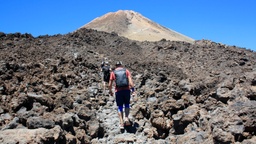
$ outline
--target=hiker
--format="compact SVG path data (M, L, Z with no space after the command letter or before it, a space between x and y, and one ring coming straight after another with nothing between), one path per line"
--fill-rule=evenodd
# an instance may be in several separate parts
M113 82L115 81L115 89L116 103L118 107L118 114L120 122L120 128L124 130L124 126L128 126L131 124L129 119L130 101L131 96L130 94L131 92L134 93L134 85L132 80L130 71L122 66L122 62L120 61L119 60L116 64L116 66L115 70L111 72L110 76L109 87L109 92L111 96L113 96L112 87ZM125 108L125 116L123 119L123 105Z
M107 63L109 62L107 60L109 59L105 58L104 59L101 64L101 70L107 61Z
M111 68L107 61L105 61L103 67L102 65L101 70L103 74L103 79L104 93L105 93L106 82L108 85L110 77Z

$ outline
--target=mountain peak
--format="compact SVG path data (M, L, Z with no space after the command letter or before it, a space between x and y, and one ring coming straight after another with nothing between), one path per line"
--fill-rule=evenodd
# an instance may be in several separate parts
M145 17L139 13L131 10L119 10L116 12L110 12L104 15L93 20L80 28L96 29L94 30L109 32L109 33L114 32L121 36L123 36L133 40L144 41L158 41L162 39L164 39L174 41L180 41L193 42L194 40L173 30L167 28L156 23Z

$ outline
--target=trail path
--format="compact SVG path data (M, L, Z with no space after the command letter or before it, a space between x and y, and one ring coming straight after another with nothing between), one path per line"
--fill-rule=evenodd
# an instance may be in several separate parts
M106 96L108 100L106 105L101 107L100 108L97 112L97 120L98 118L101 124L104 129L105 136L104 138L93 141L91 142L94 143L135 143L136 141L135 129L134 125L128 127L124 127L126 128L122 130L119 128L119 120L117 111L117 107L115 101L115 96L111 96L108 94L109 92L107 89L105 92L105 96ZM128 116L131 117L131 116L132 115Z

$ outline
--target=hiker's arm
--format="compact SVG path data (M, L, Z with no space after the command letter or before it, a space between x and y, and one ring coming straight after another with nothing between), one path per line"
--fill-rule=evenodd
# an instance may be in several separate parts
M131 76L128 77L131 93L132 91L132 96L136 95L135 94L134 84L132 80Z
M134 84L132 80L131 76L128 76L129 84L131 88L134 88Z
M108 88L109 86L109 92L112 97L113 95L112 88L113 80L110 80L109 83Z

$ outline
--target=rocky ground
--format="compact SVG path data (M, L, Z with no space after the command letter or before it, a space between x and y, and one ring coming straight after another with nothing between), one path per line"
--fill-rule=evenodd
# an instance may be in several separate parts
M162 40L157 42L144 42L132 41L112 33L98 32L93 30L81 29L75 32L62 35L44 36L34 37L29 34L22 34L18 33L10 34L0 33L0 97L0 143L76 143L80 144L89 143L172 143L205 143L209 144L224 143L252 144L256 142L256 52L234 46L229 46L206 40L201 40L191 43ZM131 113L132 125L121 132L118 127L118 119L114 97L109 96L103 89L99 69L100 64L103 58L108 58L109 62L114 65L115 61L121 60L130 71L135 82L137 93L132 102Z

